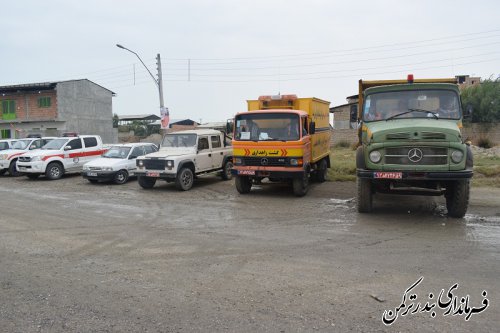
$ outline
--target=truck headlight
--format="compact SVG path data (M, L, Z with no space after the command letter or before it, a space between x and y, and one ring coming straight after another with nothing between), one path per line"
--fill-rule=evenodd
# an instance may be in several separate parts
M36 162L41 160L41 157L39 156L35 156L31 158L31 162Z
M172 160L167 160L166 162L166 166L169 168L173 168L174 164L174 161Z
M143 160L136 160L136 163L138 167L144 167L144 163Z
M290 160L290 164L293 166L297 166L298 164L298 159L295 158L291 158Z
M234 157L234 163L235 165L239 165L243 164L242 162L242 158L240 157Z
M373 150L375 151L370 152L369 157L370 161L374 163L379 163L381 160L381 153L377 150Z
M451 155L451 160L455 163L460 163L462 160L464 155L462 151L456 150L454 150Z
M8 156L7 154L0 154L0 160L5 160L9 157Z

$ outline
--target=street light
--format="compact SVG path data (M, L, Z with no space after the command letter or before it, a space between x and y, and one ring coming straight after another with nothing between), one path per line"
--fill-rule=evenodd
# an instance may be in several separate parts
M142 60L137 53L119 44L116 44L117 47L128 51L132 53L139 59L150 75L154 81L159 90L160 108L160 110L161 114L164 110L163 90L162 81L161 62L160 58L160 54L157 54L158 74L158 79L156 79Z

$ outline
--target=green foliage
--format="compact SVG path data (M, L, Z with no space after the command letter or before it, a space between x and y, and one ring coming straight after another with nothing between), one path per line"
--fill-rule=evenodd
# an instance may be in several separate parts
M482 81L480 85L472 86L464 89L461 94L462 102L466 109L469 105L473 108L472 122L490 123L495 122L500 122L500 80L498 77L496 80L488 79Z
M493 147L496 145L487 137L480 137L477 144L479 147L488 149Z

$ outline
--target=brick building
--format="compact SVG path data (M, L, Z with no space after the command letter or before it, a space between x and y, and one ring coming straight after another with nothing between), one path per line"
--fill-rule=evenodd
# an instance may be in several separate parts
M1 113L0 124L1 138L21 138L33 134L39 134L43 136L59 136L65 132L76 132L80 134L96 134L101 136L104 142L117 142L117 132L113 129L112 116L112 98L115 94L111 91L86 79L76 80L53 82L0 86L0 109Z

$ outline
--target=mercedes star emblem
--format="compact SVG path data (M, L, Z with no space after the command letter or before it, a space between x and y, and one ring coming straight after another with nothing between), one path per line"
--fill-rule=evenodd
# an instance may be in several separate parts
M261 161L261 165L268 165L268 159L266 158L262 158Z
M416 148L411 148L408 153L408 157L411 162L416 163L420 161L423 157L423 153L420 149Z

